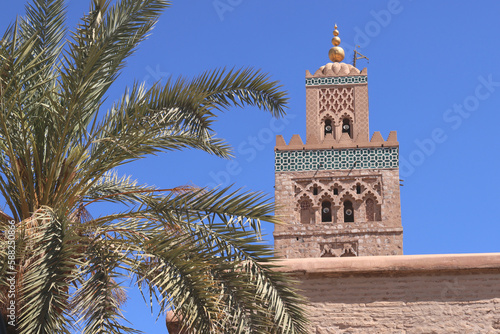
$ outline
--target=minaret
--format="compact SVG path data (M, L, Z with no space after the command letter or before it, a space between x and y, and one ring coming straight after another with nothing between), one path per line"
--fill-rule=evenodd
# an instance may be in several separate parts
M306 143L295 134L287 145L281 134L276 138L275 157L275 189L276 215L286 224L276 226L274 234L276 254L287 258L386 255L402 255L402 233L399 182L399 146L396 132L392 130L385 141L378 131L369 138L368 95L367 72L366 68L361 71L349 64L343 63L344 51L340 46L339 32L336 25L329 55L331 62L319 68L313 75L306 70Z

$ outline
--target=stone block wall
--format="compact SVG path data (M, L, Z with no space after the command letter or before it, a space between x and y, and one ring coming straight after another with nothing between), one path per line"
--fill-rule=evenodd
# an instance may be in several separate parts
M435 255L347 258L295 259L282 261L285 271L292 272L300 282L300 287L309 302L308 310L311 323L310 334L382 334L386 333L403 334L500 333L500 254L464 254L460 255Z
M285 258L312 257L325 256L325 246L332 256L341 256L344 252L344 248L351 248L354 256L392 255L402 255L403 233L401 223L400 207L399 174L397 169L375 169L369 170L364 169L358 170L276 172L275 200L277 206L276 215L287 225L275 226L274 238L276 254ZM310 197L312 207L316 216L310 224L303 224L300 220L300 208L299 201L306 190ZM380 207L381 214L379 219L375 221L367 221L366 216L364 201L369 194L376 200ZM355 222L349 223L343 222L341 204L346 195L354 200ZM334 216L331 223L321 223L320 202L327 196L332 201ZM336 196L332 194L332 187L338 184L346 189ZM361 182L364 190L360 194L356 194L354 190L349 188ZM310 188L317 184L319 189L317 195L312 195Z
M327 249L333 249L328 256L340 256L344 254L344 248L348 247L352 247L354 251L353 255L358 256L393 255L401 255L403 252L402 246L403 240L403 235L402 228L386 228L374 223L367 223L363 224L357 224L357 228L347 229L341 223L337 226L287 226L287 231L279 232L274 232L275 247L275 251L278 256L285 258L316 258L324 256Z

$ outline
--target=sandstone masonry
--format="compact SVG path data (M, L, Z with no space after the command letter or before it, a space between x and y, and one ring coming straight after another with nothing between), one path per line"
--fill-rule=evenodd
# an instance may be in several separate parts
M290 272L301 282L300 288L309 301L308 311L312 334L381 334L385 333L402 334L500 333L500 254L462 254L458 255L438 255L382 256L351 258L297 259L282 260L283 270Z

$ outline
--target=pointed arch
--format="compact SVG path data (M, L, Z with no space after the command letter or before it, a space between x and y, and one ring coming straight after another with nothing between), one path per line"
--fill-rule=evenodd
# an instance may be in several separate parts
M354 123L354 117L353 113L348 110L344 110L339 119L339 125L341 129L341 133L347 133L350 138L354 138L354 133L353 129Z
M364 200L366 221L381 221L381 205L380 205L378 200L375 195L370 192L367 196L364 197Z
M342 133L347 133L351 139L352 138L353 138L352 132L353 134L352 125L352 121L348 118L343 118L342 121Z
M313 182L307 189L307 191L311 194L315 196L319 195L324 189L321 184L318 184L318 182Z
M315 220L314 216L314 212L312 206L313 202L312 201L307 195L303 195L299 200L297 204L299 213L299 220L301 224L314 224Z
M343 201L343 206L344 222L354 222L355 216L354 208L352 200L346 199Z
M330 119L326 119L321 123L323 123L324 135L325 137L328 134L332 134L333 136L333 129L334 125L332 120Z
M321 212L322 222L325 223L332 222L332 203L329 201L327 200L323 200L321 204Z

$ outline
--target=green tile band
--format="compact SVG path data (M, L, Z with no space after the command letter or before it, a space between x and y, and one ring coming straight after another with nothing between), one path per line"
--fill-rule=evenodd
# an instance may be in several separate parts
M306 86L327 85L353 84L362 84L367 83L367 76L343 76L339 77L334 77L312 78L306 78Z
M370 169L398 168L399 156L398 147L381 147L379 148L334 149L326 150L307 150L285 151L275 151L275 171L305 171L328 170Z

